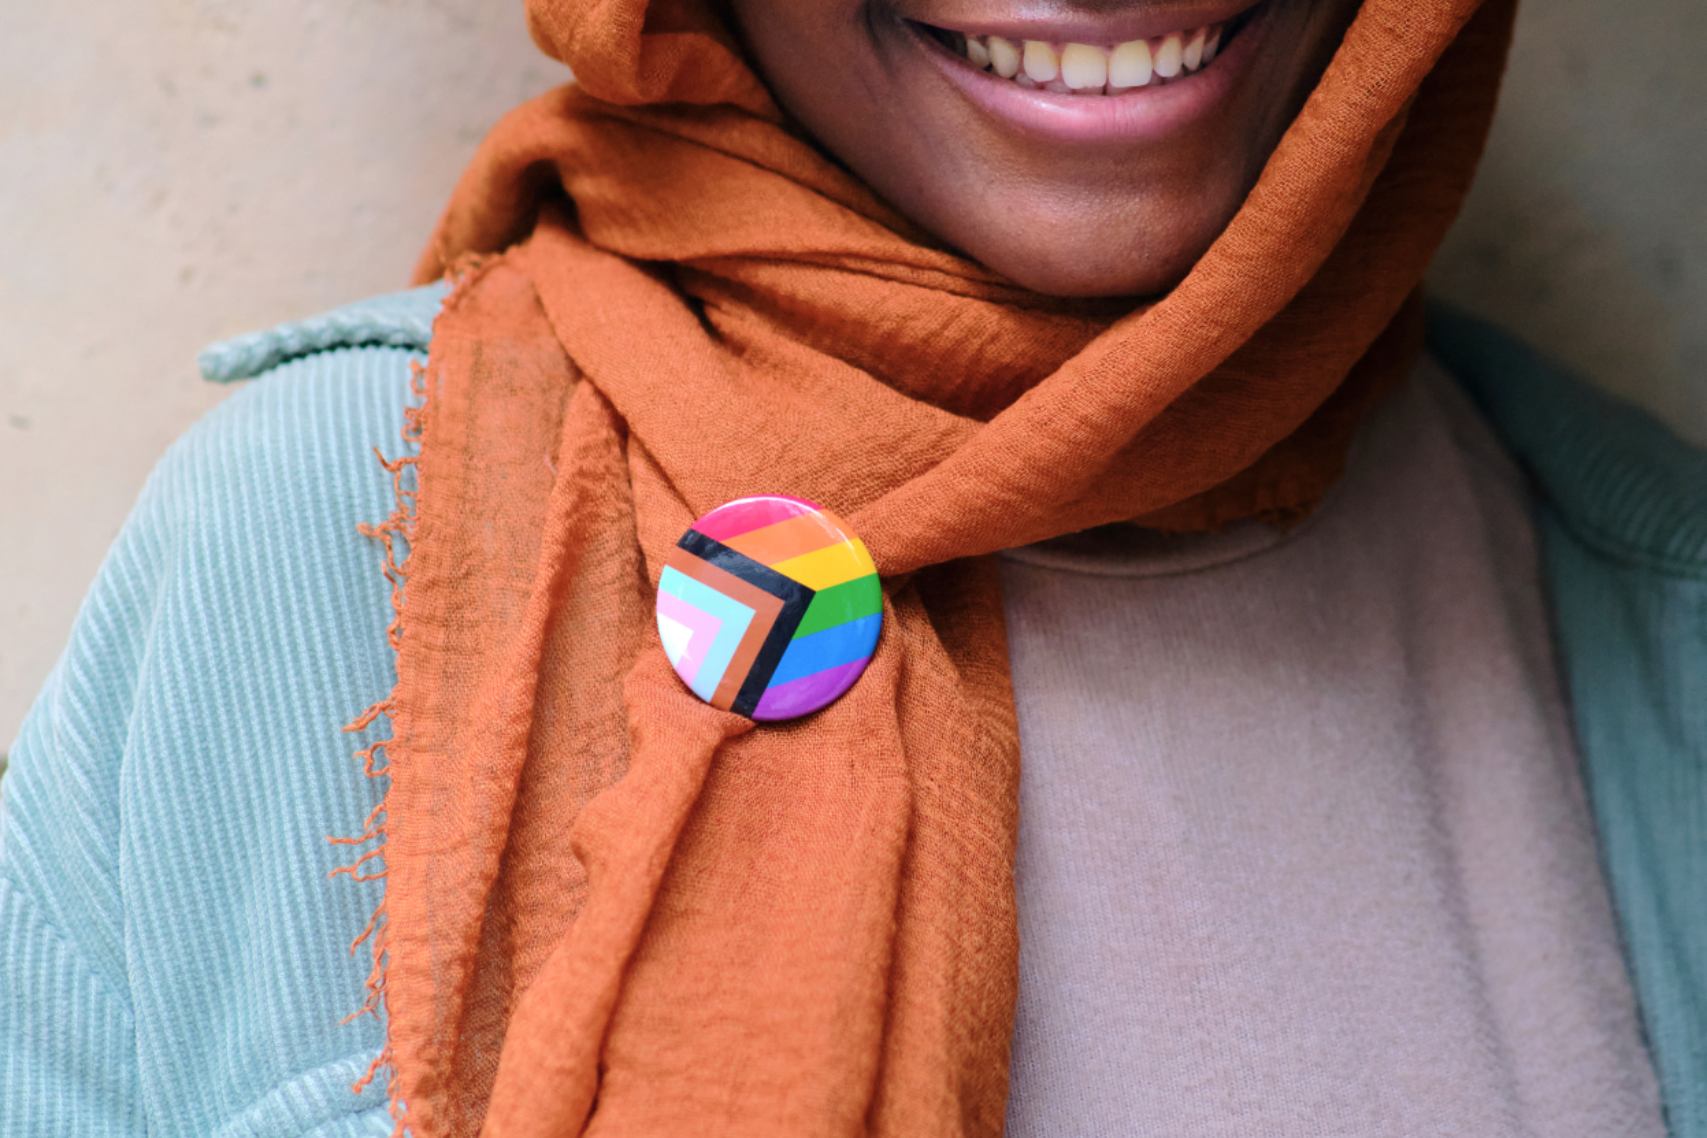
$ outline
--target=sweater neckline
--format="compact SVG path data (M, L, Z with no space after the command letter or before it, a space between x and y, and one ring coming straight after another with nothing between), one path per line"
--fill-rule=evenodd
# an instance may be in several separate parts
M1170 533L1124 523L1099 527L1000 552L999 556L1010 562L1051 571L1102 577L1137 579L1174 576L1207 571L1270 553L1291 543L1313 529L1320 519L1339 507L1349 481L1379 475L1379 463L1371 451L1381 449L1374 440L1403 399L1404 389L1418 382L1418 372L1427 365L1428 357L1421 355L1401 387L1376 406L1360 426L1349 447L1344 471L1305 518L1283 525L1249 517L1212 532Z
M1309 517L1287 529L1257 520L1245 520L1211 533L1166 533L1129 525L1104 526L1001 552L1001 558L1041 569L1103 577L1140 578L1179 575L1204 571L1266 553L1305 531L1329 504L1325 499Z

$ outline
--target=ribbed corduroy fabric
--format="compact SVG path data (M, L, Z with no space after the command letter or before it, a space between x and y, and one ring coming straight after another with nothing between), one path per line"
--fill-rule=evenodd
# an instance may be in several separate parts
M236 379L274 368L199 424L160 464L102 570L65 652L12 751L13 767L0 786L0 1135L378 1137L391 1127L376 1090L358 1098L348 1088L383 1043L375 1020L337 1021L360 1003L366 964L344 953L379 886L322 879L344 856L324 842L376 800L336 725L393 679L378 550L351 527L391 509L390 483L369 448L395 453L410 364L424 340L439 291L426 288L225 345L203 358L211 378ZM1479 396L1539 485L1546 576L1603 852L1674 1136L1707 1136L1707 1021L1698 976L1707 973L1707 791L1707 713L1694 694L1707 688L1707 546L1707 461L1637 414L1565 380L1494 332L1456 319L1437 325L1436 349Z
M344 950L378 900L380 884L325 880L348 853L327 843L378 798L337 727L394 676L385 637L390 602L373 543L354 532L355 521L386 516L391 489L372 447L397 450L411 350L367 346L293 359L217 408L170 451L150 479L81 612L72 639L21 732L4 784L0 848L0 1135L128 1135L353 1137L391 1132L381 1094L349 1091L383 1043L382 1025L370 1017L338 1025L358 1005L367 965Z

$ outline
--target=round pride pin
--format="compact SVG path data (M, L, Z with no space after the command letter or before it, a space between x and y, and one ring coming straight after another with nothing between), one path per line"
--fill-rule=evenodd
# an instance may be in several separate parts
M865 546L836 516L810 502L786 496L768 495L736 499L704 515L687 530L669 557L658 584L656 615L661 641L678 675L698 696L714 706L762 721L789 720L815 712L844 694L859 677L877 646L882 620L882 594L876 568Z

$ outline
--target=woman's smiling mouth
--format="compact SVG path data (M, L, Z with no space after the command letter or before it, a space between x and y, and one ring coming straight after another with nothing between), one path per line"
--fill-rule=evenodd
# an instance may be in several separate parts
M1163 135L1214 107L1231 88L1259 27L1266 1L1260 0L1228 15L1226 3L1202 8L1201 18L1165 17L1185 25L1168 30L1079 24L1069 27L1014 21L1001 26L945 27L909 17L903 20L950 80L983 109L1028 132L1047 134L1066 141L1132 140Z

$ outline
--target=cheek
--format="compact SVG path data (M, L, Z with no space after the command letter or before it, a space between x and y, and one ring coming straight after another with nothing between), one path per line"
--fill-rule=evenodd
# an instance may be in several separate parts
M1274 101L1275 118L1283 125L1290 122L1331 60L1362 0L1269 0L1273 4L1277 35L1271 36L1265 60L1265 85Z
M868 182L878 182L869 166L892 148L884 145L885 136L904 136L907 113L893 62L895 27L865 0L729 0L730 13L750 60L783 108L805 128L827 152Z
M876 65L873 6L865 0L728 0L728 9L736 31L756 69L795 116L809 125L816 119L870 109L848 106L834 98Z

